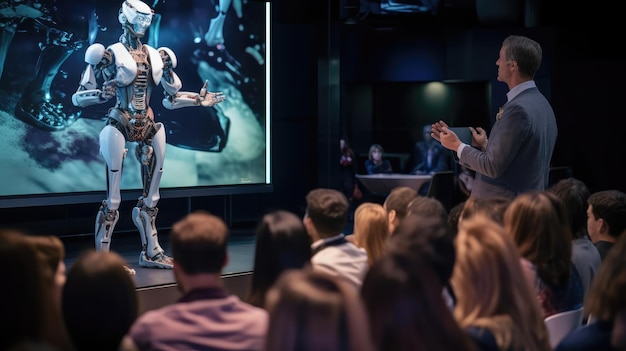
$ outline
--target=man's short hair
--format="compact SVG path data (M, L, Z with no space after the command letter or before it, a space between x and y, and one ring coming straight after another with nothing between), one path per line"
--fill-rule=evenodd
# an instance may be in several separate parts
M611 190L598 191L590 195L588 202L596 219L603 219L609 227L609 235L616 238L626 229L626 194L618 190L613 189Z
M411 201L416 198L418 194L416 190L410 187L400 186L392 189L390 193L387 196L384 202L384 206L388 213L389 212L394 209L397 218L402 219L407 216L408 210L408 206Z
M307 210L307 215L311 220L315 228L322 237L328 237L342 233L344 227L347 222L349 209L349 204L347 199L344 194L334 189L322 188L311 190L306 196Z
M220 273L224 265L227 253L227 246L229 234L229 229L222 219L205 211L194 211L173 225L170 235L170 239L172 255L176 265L180 266L184 272L189 274L208 273Z

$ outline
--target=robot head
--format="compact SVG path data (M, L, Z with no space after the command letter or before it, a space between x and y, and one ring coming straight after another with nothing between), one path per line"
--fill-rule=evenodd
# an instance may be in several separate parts
M129 25L135 34L140 37L144 35L146 31L150 26L153 14L153 10L146 4L139 0L125 0L122 4L119 15L119 20L122 25Z

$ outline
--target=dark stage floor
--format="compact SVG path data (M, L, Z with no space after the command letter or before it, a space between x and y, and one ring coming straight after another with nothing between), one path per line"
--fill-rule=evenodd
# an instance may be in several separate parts
M135 269L136 273L134 277L136 285L138 289L170 285L175 283L173 272L169 270L146 268L138 266L138 256L141 250L141 243L139 234L123 233L124 234L114 235L111 242L111 250L116 252L126 259L129 267ZM229 261L223 272L224 276L252 271L254 259L255 237L252 230L231 230L230 238L228 247ZM66 265L69 268L83 250L93 248L94 244L93 237L80 236L82 237L62 238L65 244L66 250ZM169 239L167 234L159 234L159 241L162 247L169 253Z

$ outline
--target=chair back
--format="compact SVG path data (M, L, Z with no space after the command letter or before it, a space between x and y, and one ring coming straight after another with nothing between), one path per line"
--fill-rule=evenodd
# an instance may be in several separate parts
M456 186L456 175L454 171L440 171L434 173L431 178L429 188L426 196L434 198L440 201L448 212L454 205Z
M573 310L561 312L547 317L544 319L547 329L551 347L554 349L563 338L568 335L568 334L582 325L583 317L583 307Z

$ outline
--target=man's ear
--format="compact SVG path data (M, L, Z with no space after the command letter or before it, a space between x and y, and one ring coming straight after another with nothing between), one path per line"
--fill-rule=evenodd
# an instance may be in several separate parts
M397 214L395 210L392 210L388 211L388 221L391 223L393 223L397 217Z

